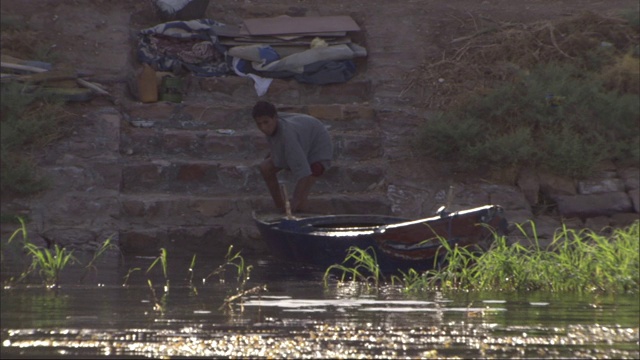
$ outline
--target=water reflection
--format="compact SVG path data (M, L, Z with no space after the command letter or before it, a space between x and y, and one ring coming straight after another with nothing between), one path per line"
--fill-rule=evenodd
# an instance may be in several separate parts
M247 261L256 265L247 287L267 285L267 290L247 296L224 307L225 299L239 290L232 273L206 282L200 281L219 263L199 264L196 280L190 283L188 269L190 259L174 260L169 272L171 286L165 294L162 274L135 272L124 287L122 279L132 267L146 268L152 259L124 259L117 268L96 274L84 284L78 284L73 276L55 292L31 285L2 289L2 358L71 357L81 358L112 357L154 357L368 358L638 358L640 354L638 339L639 300L637 295L613 296L574 296L549 294L459 293L444 294L436 292L407 295L396 287L387 286L373 292L353 283L323 288L321 271L256 259ZM164 296L162 312L155 307L156 300L147 282L150 276L157 296Z

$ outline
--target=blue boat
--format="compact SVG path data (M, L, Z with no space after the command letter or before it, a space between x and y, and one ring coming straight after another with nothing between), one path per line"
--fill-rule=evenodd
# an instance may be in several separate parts
M445 250L442 246L441 239L446 240L450 245L473 246L479 250L486 250L495 237L494 234L503 235L507 233L507 221L502 207L498 205L486 205L470 209L452 212L440 211L436 216L414 220L398 217L379 215L309 215L297 217L274 215L258 215L254 213L254 220L263 239L273 255L285 261L303 263L325 268L334 264L341 264L345 258L350 247L357 247L364 250L370 248L374 250L380 269L383 273L391 273L412 268L418 272L434 268L444 256Z

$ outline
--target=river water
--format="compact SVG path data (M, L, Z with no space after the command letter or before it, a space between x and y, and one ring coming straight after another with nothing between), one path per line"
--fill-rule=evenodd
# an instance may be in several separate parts
M270 258L245 259L245 266L252 265L249 280L238 281L235 267L227 265L225 274L209 276L221 263L199 258L190 272L191 257L169 259L166 279L159 264L146 272L154 257L111 258L107 256L90 272L65 270L59 289L47 290L34 278L29 285L4 286L1 296L2 358L248 358L510 358L640 358L639 325L640 307L638 295L596 295L533 293L443 293L433 291L406 295L401 288L388 285L375 289L352 283L323 283L323 271L280 262ZM2 282L19 273L17 264L3 261ZM232 301L225 301L245 290L252 290Z

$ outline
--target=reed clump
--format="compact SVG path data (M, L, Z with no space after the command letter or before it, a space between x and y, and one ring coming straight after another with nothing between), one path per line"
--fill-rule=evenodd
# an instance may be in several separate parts
M357 281L365 284L368 290L372 287L379 288L381 282L384 278L378 264L375 250L371 247L363 249L354 246L347 248L347 254L342 264L334 264L328 267L325 272L323 278L326 287L329 280L334 273L340 272L339 282L345 282L345 280Z
M400 285L406 293L436 290L489 291L513 292L534 291L593 293L637 293L640 289L640 220L625 228L611 229L611 235L604 236L590 229L574 230L564 226L556 231L550 245L542 247L535 231L535 222L529 221L532 231L526 232L524 223L516 226L531 246L525 246L518 242L511 244L507 237L494 233L494 242L486 252L479 252L475 249L449 244L446 239L440 238L442 245L438 255L443 257L442 265L421 273L411 269L406 272L401 271L390 277L392 285ZM363 250L355 248L350 250L348 257L343 264L333 264L325 271L325 287L330 273L337 270L343 272L338 282L357 281L378 285L385 278L375 275L377 266L374 256ZM344 265L350 260L354 260L355 253L361 256L354 266Z
M546 249L541 247L534 230L533 239L529 239L533 245L526 247L518 243L510 245L506 237L496 235L492 246L485 254L477 254L465 248L451 247L443 240L443 246L447 251L445 259L448 265L443 270L430 270L417 280L423 286L417 286L415 279L410 285L414 288L423 288L449 290L533 291L570 292L600 292L619 293L638 292L640 285L640 259L639 250L640 222L636 222L627 228L613 229L611 236L604 236L590 229L574 230L564 226L557 230L551 243ZM520 224L518 228L522 234L527 234ZM531 226L535 228L535 224L530 222Z
M6 243L9 244L13 241L21 238L23 251L31 260L25 270L16 278L10 278L6 284L9 285L24 282L33 274L38 274L47 288L55 288L59 287L61 273L71 265L80 261L73 255L74 251L54 243L52 247L41 247L36 245L30 241L26 224L24 219L18 217L21 226L14 231ZM91 271L98 271L94 264L107 250L117 248L108 237L94 254L87 264L84 266L85 272L80 281L82 282ZM2 255L2 261L4 261L4 249Z

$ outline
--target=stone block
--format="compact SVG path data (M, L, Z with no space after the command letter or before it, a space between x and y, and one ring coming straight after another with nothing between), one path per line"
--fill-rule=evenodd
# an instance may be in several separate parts
M149 155L161 153L162 140L159 132L152 129L131 128L121 134L121 155Z
M307 108L308 115L315 117L323 121L330 120L343 120L343 110L341 105L309 105Z
M531 206L538 204L539 200L540 185L537 173L531 169L527 168L521 171L518 176L517 180L517 184L520 189Z
M631 200L633 205L633 209L636 213L640 213L640 189L634 189L629 191L628 192L629 197Z
M378 137L370 136L336 136L334 139L334 159L358 161L380 158L383 154L382 140Z
M167 102L157 102L159 103L143 104L139 104L128 109L129 120L154 120L159 121L166 120L170 119L176 108L178 104Z
M540 173L539 175L540 189L543 195L549 198L553 199L559 195L573 195L577 194L577 187L574 180L549 173Z
M505 217L509 224L514 224L512 225L518 224L522 226L530 221L534 221L534 216L531 210L521 209L516 210L512 209L507 209L509 210L505 210Z
M253 81L250 79L237 76L227 76L223 77L211 77L197 78L197 83L199 86L200 90L211 92L216 92L223 93L228 95L232 95L237 89L242 88L249 88L253 89Z
M170 254L185 255L211 255L222 258L227 254L229 244L224 235L224 228L221 224L216 226L182 226L168 229L167 233L169 252Z
M325 85L319 88L318 99L322 99L322 103L337 103L341 104L357 102L364 102L369 100L371 96L371 83L368 81L361 81L359 82L349 82L338 84L333 84Z
M104 239L100 240L95 232L88 229L76 228L66 228L64 229L51 229L42 234L42 238L46 239L51 242L51 246L55 244L59 246L67 248L67 250L77 250L84 251L95 250L98 243L104 241Z
M256 192L257 187L262 187L262 181L257 169L255 166L237 165L229 165L220 167L218 176L219 182L219 186L218 193L227 193L231 191Z
M121 199L121 215L123 215L125 219L133 217L143 217L147 215L146 204L142 201L135 199Z
M220 159L236 159L251 156L253 151L252 146L255 141L251 136L227 135L221 135L210 133L202 140L202 150L197 156L201 158Z
M205 164L183 164L178 167L178 171L176 176L176 180L182 182L199 182L203 181L207 173L209 167Z
M611 224L611 220L609 216L597 216L595 217L587 218L584 224L585 228L589 229L599 234L610 234L611 230L610 226Z
M531 206L521 191L516 186L502 185L482 185L481 188L486 191L489 196L489 200L488 204L492 204L501 205L503 208L516 210L521 209L531 211Z
M123 180L122 191L126 193L139 190L152 189L156 183L160 181L162 173L161 167L155 164L131 164L123 166L122 173Z
M177 154L191 154L197 152L199 145L199 134L195 132L176 130L169 130L164 133L163 140L163 153L174 155Z
M151 229L129 230L124 230L120 232L118 245L123 253L126 255L153 255L157 256L159 253L159 249L166 245L168 237L166 230L158 228L149 228Z
M345 120L366 120L375 121L376 117L376 111L367 103L362 104L347 104L343 105L343 114L342 118Z
M629 196L623 192L614 192L610 193L568 196L567 195L559 196L556 199L560 215L567 218L574 217L587 218L601 216L610 216L615 213L622 212L629 212L633 210L633 205Z
M585 195L601 193L616 192L620 192L625 190L624 182L620 179L616 178L601 178L599 179L590 179L586 180L578 181L578 193Z
M640 168L636 167L627 167L629 168L620 169L618 172L620 177L624 183L627 190L636 190L640 188Z
M92 173L95 174L93 182L91 189L95 186L109 190L117 190L119 191L122 185L122 169L120 163L110 162L98 162L93 164L93 169Z
M616 213L611 216L611 226L618 228L626 227L631 225L635 222L640 221L640 215L637 213Z
M186 206L186 210L188 210L190 216L207 219L208 218L220 218L227 214L233 210L233 202L226 198L204 198L206 199L196 198L189 201Z

